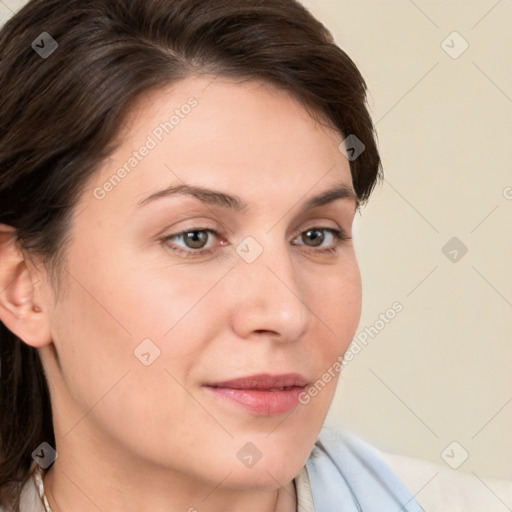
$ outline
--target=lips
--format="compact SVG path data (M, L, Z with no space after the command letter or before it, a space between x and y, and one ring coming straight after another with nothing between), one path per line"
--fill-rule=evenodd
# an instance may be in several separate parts
M204 386L205 390L216 398L222 404L228 404L228 408L234 406L246 412L248 411L259 416L276 416L295 409L299 404L299 397L308 382L306 378L299 374L290 373L279 375L261 374L219 382L210 383Z
M306 378L299 374L295 373L290 373L281 375L259 374L225 381L210 383L206 385L210 387L215 387L235 389L273 390L277 390L281 391L285 388L294 387L304 387L308 382Z

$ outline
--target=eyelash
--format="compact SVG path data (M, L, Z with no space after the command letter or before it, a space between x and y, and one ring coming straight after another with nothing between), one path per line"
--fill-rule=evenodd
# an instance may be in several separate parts
M186 249L167 244L171 240L183 236L189 233L207 232L217 236L220 234L215 230L207 227L196 227L173 234L169 235L160 240L171 250L186 257L199 257L211 253L216 248L200 249L195 250L190 248ZM340 246L345 242L350 240L353 238L346 234L345 231L333 228L312 226L298 233L298 234L294 239L306 232L314 230L321 231L329 231L335 238L334 246L321 249L312 249L306 251L309 253L319 253L324 254L326 253L335 254ZM301 246L305 244L297 244Z

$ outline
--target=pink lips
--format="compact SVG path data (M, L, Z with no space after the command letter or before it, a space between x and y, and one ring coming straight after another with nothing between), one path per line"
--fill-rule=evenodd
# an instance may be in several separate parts
M282 414L295 408L299 402L299 396L308 382L302 375L294 373L278 375L261 374L225 381L206 384L206 389L218 396L229 400L261 416L272 416Z

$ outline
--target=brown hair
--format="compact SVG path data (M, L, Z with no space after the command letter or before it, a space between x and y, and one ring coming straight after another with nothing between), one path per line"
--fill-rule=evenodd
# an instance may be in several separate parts
M206 73L234 78L265 80L287 91L300 101L311 115L328 121L345 136L354 134L365 146L364 152L350 163L353 185L361 205L367 201L382 171L373 125L366 105L366 85L354 62L334 42L330 33L308 10L295 0L32 0L4 24L0 31L0 221L14 227L20 248L28 254L38 255L54 279L58 277L69 238L69 222L73 208L85 183L117 145L116 137L129 110L141 93L166 86L188 76ZM49 391L37 350L21 341L0 322L0 503L18 512L21 487L30 476L31 454L44 440L55 447ZM31 44L44 38L42 31L47 33L59 44L54 52L43 58Z

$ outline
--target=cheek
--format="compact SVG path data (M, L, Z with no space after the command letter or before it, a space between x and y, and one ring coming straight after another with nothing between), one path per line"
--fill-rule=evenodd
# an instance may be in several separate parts
M337 277L330 280L326 284L322 298L323 310L325 314L325 322L329 327L333 334L330 339L335 338L335 342L328 344L328 348L325 352L324 367L332 370L336 362L344 355L355 335L360 321L362 306L362 289L361 278L358 266L354 258L344 267ZM333 371L338 377L339 371Z
M308 340L308 359L315 362L314 366L316 370L315 381L306 391L302 402L311 415L322 417L327 413L333 398L342 369L341 362L344 355L355 335L360 320L362 295L360 271L355 258L347 258L342 265L337 265L329 275L315 280L310 274L304 277L308 287L308 304L312 311L312 328L315 333ZM315 343L314 347L310 344Z
M341 265L337 265L334 271L317 285L314 292L309 292L314 296L315 312L319 318L319 322L333 338L337 339L336 347L337 353L346 349L354 335L360 320L362 301L362 288L360 272L355 258L350 258ZM310 288L315 283L310 282Z
M73 429L73 435L79 436L87 424L93 423L108 431L132 449L133 439L165 439L178 454L181 443L193 429L193 420L214 429L212 421L182 387L186 382L186 375L194 365L200 352L201 343L200 322L193 306L212 284L206 282L185 294L186 286L180 279L169 280L157 279L134 269L110 266L105 258L93 268L85 267L80 273L76 265L70 267L70 274L74 275L54 312L54 341L59 358L65 388L74 406L66 410L63 430ZM141 456L150 454L155 458L159 457L160 445L148 441L137 446ZM146 345L143 351L136 349L144 339L153 341L154 345ZM148 351L151 364L145 365L142 361ZM143 418L152 418L148 423Z
M120 378L128 371L133 341L128 325L123 317L119 316L115 302L115 294L101 292L102 286L109 286L105 283L99 284L83 275L70 271L71 275L65 294L60 298L55 308L52 323L52 335L65 385L77 403L87 410Z

